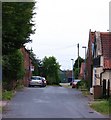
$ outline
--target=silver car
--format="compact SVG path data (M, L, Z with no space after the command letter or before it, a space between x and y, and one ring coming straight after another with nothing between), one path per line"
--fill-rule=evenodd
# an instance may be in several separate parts
M29 87L34 86L39 86L44 87L45 85L44 86L44 82L42 78L43 77L37 76L32 76L30 80L29 81Z

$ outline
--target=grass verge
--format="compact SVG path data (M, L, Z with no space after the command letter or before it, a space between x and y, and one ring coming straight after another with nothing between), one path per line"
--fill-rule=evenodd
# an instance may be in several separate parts
M83 89L83 91L81 88L81 91L83 95L87 97L89 95L90 95L89 91L87 89Z
M5 90L4 92L3 90L2 96L2 100L11 100L11 99L14 95L14 91L9 91Z
M0 106L0 113L2 113L2 106Z
M110 107L111 107L110 104L109 100L102 100L98 101L95 101L90 104L90 107L97 111L97 112L101 113L105 115L107 115L111 114Z

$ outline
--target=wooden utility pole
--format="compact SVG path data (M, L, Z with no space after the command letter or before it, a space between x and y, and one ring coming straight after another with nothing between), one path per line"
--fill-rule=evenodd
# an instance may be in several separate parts
M79 76L79 43L77 44L78 52L78 78Z
M79 68L79 43L77 44L78 50L78 70Z

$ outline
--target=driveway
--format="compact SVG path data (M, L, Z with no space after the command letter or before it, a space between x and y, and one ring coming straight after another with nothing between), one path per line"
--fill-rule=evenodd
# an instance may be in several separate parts
M37 87L25 88L24 90L17 92L14 98L10 101L6 107L5 112L3 112L3 118L105 118L105 116L101 115L102 114L96 112L89 107L88 104L88 98L83 96L79 90L61 87L47 86L48 87L41 88Z

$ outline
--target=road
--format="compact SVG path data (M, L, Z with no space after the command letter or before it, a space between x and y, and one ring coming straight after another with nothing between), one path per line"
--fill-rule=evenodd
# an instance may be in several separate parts
M82 96L81 92L75 89L53 86L46 86L48 87L41 88L37 87L25 88L24 90L17 92L14 98L10 101L6 107L5 111L3 114L3 118L104 118L104 116L99 113L98 113L93 110L88 106L88 102L89 102L87 97Z

